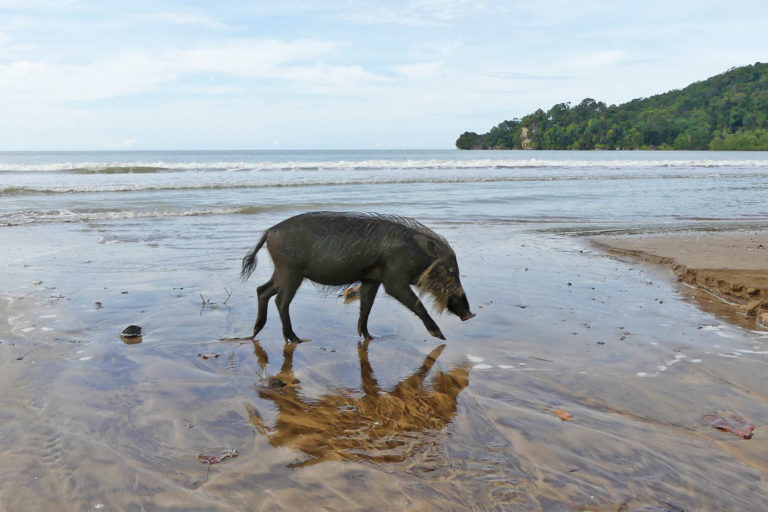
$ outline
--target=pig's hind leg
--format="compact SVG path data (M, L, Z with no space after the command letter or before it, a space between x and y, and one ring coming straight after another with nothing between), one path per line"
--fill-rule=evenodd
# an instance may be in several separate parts
M366 341L370 340L373 338L368 331L367 324L368 318L374 301L379 287L381 283L379 281L365 280L360 284L360 315L358 323L358 334L364 337Z
M277 269L274 276L277 280L277 295L275 300L283 328L283 335L286 342L297 343L308 340L303 340L298 337L293 330L289 313L289 306L294 297L297 290L304 278L301 274L294 272L277 272Z
M416 314L422 321L428 331L431 335L440 339L445 340L445 338L437 325L429 315L423 304L411 289L407 282L385 277L382 281L386 292Z
M257 319L254 326L253 333L253 339L257 335L264 326L267 319L268 303L271 297L275 295L278 291L275 282L275 276L273 275L269 281L258 287L257 291L258 303L258 312Z

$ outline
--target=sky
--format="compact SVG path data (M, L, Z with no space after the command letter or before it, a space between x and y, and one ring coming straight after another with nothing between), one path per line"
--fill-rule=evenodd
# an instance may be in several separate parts
M768 61L768 5L764 1L518 0L336 0L218 1L0 0L0 150L251 149L308 149L451 148L462 131L486 132L498 123L562 102L577 103L587 96L613 105L679 88L738 66Z

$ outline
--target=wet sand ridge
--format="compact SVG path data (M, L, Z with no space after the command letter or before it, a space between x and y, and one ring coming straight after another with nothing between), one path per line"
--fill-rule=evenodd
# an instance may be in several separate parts
M601 237L592 238L595 245L614 254L670 266L679 281L706 292L697 296L707 309L713 310L749 327L757 325L768 326L768 231L752 232L710 232L666 235ZM712 300L712 296L717 297L719 301Z

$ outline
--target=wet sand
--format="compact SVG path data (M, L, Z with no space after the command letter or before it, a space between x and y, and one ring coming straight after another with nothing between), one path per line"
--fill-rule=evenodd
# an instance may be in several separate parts
M692 292L705 308L748 327L768 327L768 231L751 232L711 232L650 236L597 237L592 240L596 245L612 253L670 267L679 281L694 288Z
M304 285L291 306L296 333L313 341L285 347L274 307L258 342L226 340L249 333L256 314L255 290L272 269L265 255L250 282L238 282L239 260L256 239L256 231L242 220L184 218L162 221L167 238L151 235L158 224L33 227L3 231L4 296L10 299L0 316L0 452L8 464L0 476L0 510L602 510L759 510L768 500L768 395L768 334L722 321L692 302L665 269L616 259L582 239L497 225L442 224L434 227L454 245L475 318L465 323L446 315L434 317L449 341L430 338L417 318L391 299L379 294L368 324L375 340L361 345L355 333L358 305ZM742 415L757 426L750 441L714 429L702 420L709 413ZM142 343L126 344L118 334L129 323L143 326ZM239 456L211 466L198 462L198 454L214 455L235 448ZM570 421L561 421L555 411L570 413Z

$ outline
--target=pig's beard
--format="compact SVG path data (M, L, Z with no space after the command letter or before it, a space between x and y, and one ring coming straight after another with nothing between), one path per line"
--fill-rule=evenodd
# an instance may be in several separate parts
M420 297L422 297L426 294L430 294L432 306L437 313L441 313L446 309L449 298L455 291L455 284L451 283L449 279L441 279L436 275L435 268L439 261L435 261L420 275L416 283L416 287L418 288Z

